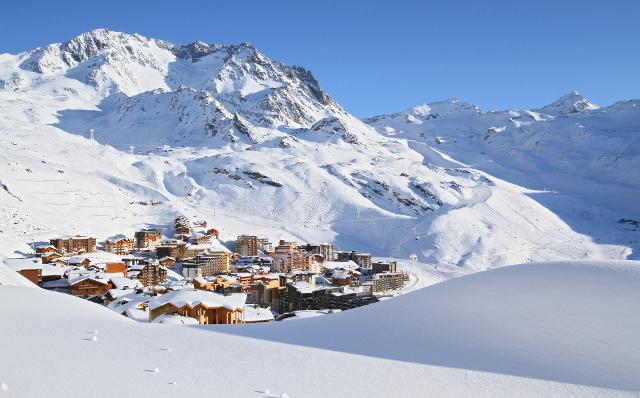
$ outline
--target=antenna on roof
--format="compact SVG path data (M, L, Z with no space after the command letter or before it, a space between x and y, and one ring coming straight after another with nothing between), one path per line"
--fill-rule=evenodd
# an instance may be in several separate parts
M90 140L94 140L94 131L96 131L92 128L89 130L90 134Z
M134 154L134 152L135 146L129 146L130 153L133 154Z

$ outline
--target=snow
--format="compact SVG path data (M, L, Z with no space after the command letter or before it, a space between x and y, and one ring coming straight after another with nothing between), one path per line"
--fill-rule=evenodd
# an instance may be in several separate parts
M262 308L255 305L245 305L243 309L243 313L242 317L243 321L248 323L255 322L274 321L274 316L271 310L267 308Z
M253 397L266 388L274 395L317 397L335 396L348 397L373 396L397 397L421 395L440 396L512 397L516 396L565 397L635 397L640 389L640 344L636 336L640 321L636 315L640 309L640 263L628 261L576 261L506 267L457 278L390 300L336 314L293 322L272 322L267 324L187 327L137 323L93 303L63 294L12 286L0 286L0 310L3 315L3 327L0 331L0 348L8 361L0 361L0 374L13 393L20 396L66 396L69 390L90 391L97 397L124 394L174 396L172 382L177 382L182 395L195 395L215 389L220 396ZM75 367L72 378L67 374L71 361L82 356L87 366ZM247 363L273 363L279 366L250 367ZM100 341L90 342L94 330L100 330ZM348 388L342 383L325 382L349 378ZM117 373L118 384L103 375ZM210 374L224 375L225 384ZM336 331L351 330L336 338ZM40 360L32 361L34 351ZM24 317L25 308L32 316Z
M165 304L170 303L177 307L181 307L187 305L193 308L200 304L213 308L222 307L233 310L243 307L247 297L245 293L234 293L224 296L220 294L210 292L201 290L196 290L180 289L182 290L172 291L159 296L149 302L149 308L153 310Z
M638 389L637 341L629 336L637 328L637 263L610 260L639 258L638 227L619 219L640 220L637 199L640 195L640 107L637 99L599 107L575 92L536 110L484 111L462 100L451 99L361 121L344 110L322 90L310 72L269 59L250 45L193 44L181 46L141 36L99 29L67 41L19 54L0 54L0 307L9 327L0 329L0 352L29 368L0 363L0 379L16 394L62 396L71 386L111 395L113 387L98 375L119 374L127 394L169 396L177 388L191 396L214 384L210 374L223 374L231 380L214 386L224 396L253 396L267 385L274 396L415 396L416 392L439 396L625 396ZM5 265L3 257L26 257L54 236L83 234L102 240L115 235L131 236L140 228L159 228L164 236L172 236L175 216L206 220L221 233L207 247L226 251L238 234L249 234L308 243L335 242L336 249L366 251L398 262L398 269L409 272L409 281L397 297L367 307L302 321L214 328L143 325L131 321L149 322L144 306L153 297L125 293L109 305L118 313L70 297L22 287L34 285ZM94 358L93 366L74 367L74 378L61 373L68 365L45 370L44 366L71 357ZM84 254L95 264L120 260L120 256L101 252ZM347 391L325 380L347 376L356 384ZM496 268L519 263L567 260L581 262ZM241 358L285 366L249 369ZM69 268L42 264L43 274L60 275ZM83 344L95 326L101 330L99 344ZM316 375L321 368L327 377L282 378L281 374ZM157 365L164 371L152 380L147 376ZM158 350L170 344L176 347L176 355ZM39 383L28 382L29 371L39 374ZM67 280L46 282L49 287L63 287ZM29 313L12 304L30 302ZM122 354L117 364L103 359ZM169 269L170 280L184 279ZM372 380L371 372L390 376ZM43 358L33 365L33 351ZM29 338L21 345L7 342ZM228 372L227 364L243 372ZM247 379L257 384L245 390Z

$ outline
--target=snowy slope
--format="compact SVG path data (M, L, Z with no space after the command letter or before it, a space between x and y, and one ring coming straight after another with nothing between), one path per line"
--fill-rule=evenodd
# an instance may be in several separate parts
M635 176L624 180L617 170L636 165L635 151L615 163L607 155L623 142L608 128L612 120L630 132L638 125L633 103L593 111L594 106L574 98L552 106L549 115L523 111L522 121L537 118L570 125L569 119L588 111L596 130L575 155L577 172L558 181L579 191L585 178L606 186L574 206L547 193L538 178L540 162L522 162L522 166L483 167L520 151L521 141L507 138L491 156L482 165L471 161L464 150L450 153L419 136L418 126L427 126L435 120L450 120L451 134L470 135L480 126L499 126L516 117L508 112L484 114L469 104L451 102L414 109L412 113L367 125L343 109L322 90L310 71L271 60L248 44L229 46L196 42L186 46L107 30L94 30L62 43L15 55L0 54L0 162L0 181L6 189L0 189L0 255L29 251L24 243L46 240L53 235L71 233L93 234L102 239L120 232L130 235L141 226L167 226L177 213L209 219L220 229L225 242L244 232L309 242L335 241L338 247L403 258L415 253L421 261L463 267L469 271L522 262L578 258L627 258L638 244L636 235L616 220L636 217L628 202L636 193ZM576 146L557 137L547 145L555 151ZM597 195L622 204L618 209L604 209ZM615 178L599 178L598 165L615 170ZM553 177L561 164L544 170ZM162 203L154 207L141 204L153 199ZM396 131L385 128L397 122Z
M66 295L21 287L0 286L0 311L4 321L0 333L0 351L13 361L0 361L0 381L8 390L1 393L14 397L49 396L55 397L91 391L92 396L143 395L163 396L215 394L232 397L278 397L284 392L291 397L446 396L504 397L525 396L554 397L637 396L640 389L640 344L636 336L640 325L637 314L640 309L640 265L636 262L590 261L506 267L456 279L374 305L323 317L274 324L197 327L136 323L95 304Z

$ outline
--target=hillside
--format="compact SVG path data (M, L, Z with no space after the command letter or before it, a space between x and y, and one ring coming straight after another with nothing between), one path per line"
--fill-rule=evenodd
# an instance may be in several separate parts
M417 393L438 396L511 397L515 396L564 397L636 396L640 386L640 346L637 337L640 296L640 266L637 262L583 261L512 266L461 277L374 305L324 317L278 323L221 327L189 327L136 323L95 304L66 295L16 286L0 286L0 304L4 327L0 328L0 351L13 361L0 361L0 380L7 396L66 396L70 392L89 392L98 398L123 394L164 396L195 395L207 391L223 396L246 397L278 397L285 393L292 397L318 397L413 396ZM345 378L351 388L344 390Z
M529 261L600 258L625 259L638 247L637 231L617 220L640 218L631 203L638 191L637 176L623 177L638 164L637 139L638 114L633 101L599 109L587 102L572 97L536 111L481 112L472 106L457 101L418 107L406 113L371 119L367 124L350 114L325 93L310 71L271 60L249 44L222 45L197 42L181 46L136 35L97 29L63 42L19 54L0 54L0 158L6 167L1 168L0 254L7 256L28 252L27 243L47 240L54 235L76 233L95 235L100 239L150 225L165 228L177 213L213 220L225 242L244 232L306 242L335 241L338 247L368 251L380 256L406 258L415 253L421 261L463 267L467 272ZM565 126L571 134L548 134L556 126ZM515 133L530 128L534 138ZM535 149L543 144L546 149L540 159ZM580 129L574 119L589 127Z

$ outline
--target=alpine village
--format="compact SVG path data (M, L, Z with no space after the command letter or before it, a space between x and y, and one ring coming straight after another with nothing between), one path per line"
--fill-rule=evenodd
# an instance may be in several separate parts
M353 251L338 251L332 243L303 244L281 240L275 244L266 237L251 235L238 235L231 252L219 239L219 231L203 220L192 220L182 214L174 219L173 238L163 237L161 228L147 228L136 231L133 237L122 235L113 236L100 243L92 236L63 236L32 244L33 252L29 257L7 259L5 263L41 288L72 295L105 305L113 311L140 322L167 323L184 325L258 323L325 315L373 303L398 293L409 280L408 273L398 270L395 261L372 261L372 254Z

